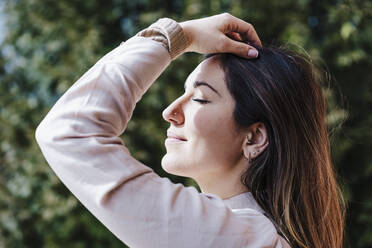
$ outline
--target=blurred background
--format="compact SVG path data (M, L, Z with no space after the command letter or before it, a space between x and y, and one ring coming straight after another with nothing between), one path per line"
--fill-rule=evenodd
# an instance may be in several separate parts
M348 206L345 247L372 247L372 41L372 1L332 0L229 0L57 0L0 0L0 247L126 247L85 209L61 183L46 163L34 139L35 128L58 98L86 71L102 56L161 17L168 17L181 21L227 12L253 23L264 45L285 44L304 49L316 61L327 67L331 77L330 83L332 90L326 90L328 101L328 124L331 130L333 159ZM187 76L204 57L196 54L185 54L173 62L137 105L134 115L123 138L134 157L153 168L160 176L168 176L172 181L197 186L190 179L168 175L160 168L160 161L165 152L164 141L168 125L161 117L162 110L183 92L183 84Z

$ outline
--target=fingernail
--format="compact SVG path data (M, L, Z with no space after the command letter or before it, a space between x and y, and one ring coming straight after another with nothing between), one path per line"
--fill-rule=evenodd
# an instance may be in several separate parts
M258 56L258 51L254 49L249 49L248 54L249 57L253 58L257 58Z

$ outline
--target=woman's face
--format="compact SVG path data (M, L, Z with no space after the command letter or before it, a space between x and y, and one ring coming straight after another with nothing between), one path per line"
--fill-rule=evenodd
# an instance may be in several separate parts
M185 84L185 93L177 99L163 111L163 118L171 124L168 130L168 137L165 142L167 152L162 160L162 168L169 173L181 176L190 177L196 179L204 175L213 176L222 176L227 172L233 169L243 155L242 145L244 142L245 134L237 130L233 117L234 106L235 102L228 90L224 78L224 73L217 60L218 54L205 60L197 66L195 70L188 77ZM178 135L178 139L171 138Z

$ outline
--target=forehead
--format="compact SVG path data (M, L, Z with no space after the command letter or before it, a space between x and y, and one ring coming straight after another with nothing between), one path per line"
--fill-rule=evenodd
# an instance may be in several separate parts
M215 88L220 92L227 90L226 87L224 77L224 72L218 61L217 57L218 55L206 59L201 62L193 71L188 77L185 84L186 88L191 88L193 83L196 81L202 81L206 82L211 85Z

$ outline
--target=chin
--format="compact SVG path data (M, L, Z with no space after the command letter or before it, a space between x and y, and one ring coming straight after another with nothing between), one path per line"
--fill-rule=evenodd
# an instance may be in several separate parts
M165 171L170 174L176 175L178 176L189 177L186 172L187 170L185 169L189 167L182 163L183 160L178 156L176 155L165 154L162 159L161 161L161 165L164 171Z

